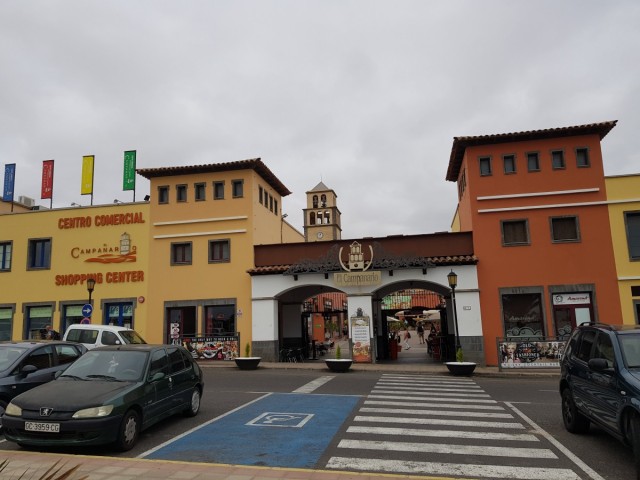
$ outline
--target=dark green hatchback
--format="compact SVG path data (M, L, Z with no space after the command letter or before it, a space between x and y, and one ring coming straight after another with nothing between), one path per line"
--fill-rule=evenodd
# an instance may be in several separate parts
M129 450L134 446L141 431L168 417L179 413L193 417L199 412L204 383L201 369L185 348L172 345L121 345L96 348L86 353L53 381L18 396L8 405L2 419L6 439L24 446L67 446L113 444L120 450Z

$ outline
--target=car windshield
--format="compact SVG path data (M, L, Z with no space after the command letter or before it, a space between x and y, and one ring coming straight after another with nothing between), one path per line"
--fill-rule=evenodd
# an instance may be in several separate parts
M116 350L102 351L92 350L81 357L69 367L64 372L59 378L70 380L97 380L120 381L139 381L142 377L146 369L148 353L139 351L124 351Z
M7 345L0 348L0 371L3 371L7 369L24 353L26 349L18 347L13 345L9 346Z
M627 368L640 368L640 334L625 334L619 336L621 347Z
M127 344L146 344L145 340L134 330L124 330L119 332L122 337Z

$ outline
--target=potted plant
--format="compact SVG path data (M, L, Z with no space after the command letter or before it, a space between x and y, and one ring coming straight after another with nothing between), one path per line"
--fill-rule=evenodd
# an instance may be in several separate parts
M462 348L458 347L456 354L456 362L446 362L446 366L451 374L459 376L468 376L472 374L476 366L476 362L465 362Z
M352 364L352 359L343 359L341 356L341 352L340 345L336 345L335 355L335 359L326 359L325 362L327 366L331 371L336 372L345 372L349 370Z
M245 357L237 357L234 359L236 364L240 369L245 370L252 370L257 369L258 365L261 361L261 357L251 357L251 346L249 342L245 346Z

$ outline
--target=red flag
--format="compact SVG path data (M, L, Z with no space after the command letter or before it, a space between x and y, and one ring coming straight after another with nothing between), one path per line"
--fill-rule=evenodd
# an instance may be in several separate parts
M54 166L54 160L47 160L43 161L42 180L41 195L41 199L51 199L52 197L53 184Z

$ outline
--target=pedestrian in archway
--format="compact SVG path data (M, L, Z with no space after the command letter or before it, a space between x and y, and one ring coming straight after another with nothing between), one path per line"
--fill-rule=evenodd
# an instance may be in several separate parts
M417 326L416 331L418 333L419 341L420 344L424 344L425 343L424 334L424 328L422 322L419 322Z
M410 343L409 345L409 340L411 337L411 335L407 327L404 334L404 348L407 350L411 348Z

